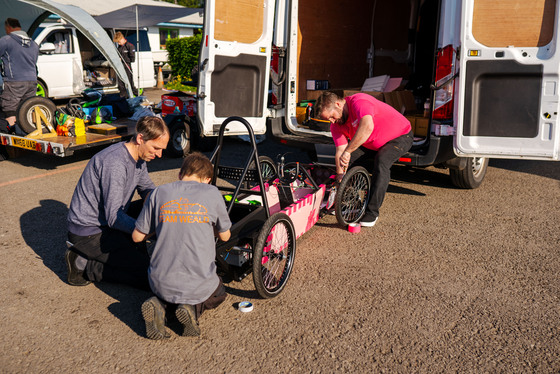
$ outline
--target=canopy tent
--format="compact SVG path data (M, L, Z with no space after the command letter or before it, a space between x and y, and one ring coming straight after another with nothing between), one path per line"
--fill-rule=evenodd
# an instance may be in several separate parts
M110 28L135 28L153 26L159 23L164 22L191 15L200 11L198 8L172 7L155 5L135 4L94 17L97 22L103 27Z
M139 27L145 27L152 26L162 22L166 22L174 19L188 16L199 11L199 9L193 8L138 4L134 4L129 6L94 17L97 22L103 27L110 28L136 28L136 50L141 51L140 46ZM140 80L139 73L141 68L138 68L138 83Z
M7 17L18 18L22 26L22 29L28 31L29 35L33 33L34 27L50 13L56 14L70 23L86 36L91 42L105 57L115 70L116 74L121 78L125 85L130 96L133 96L131 87L131 83L126 75L125 68L114 45L105 30L85 11L73 5L64 5L51 0L0 0L0 8Z

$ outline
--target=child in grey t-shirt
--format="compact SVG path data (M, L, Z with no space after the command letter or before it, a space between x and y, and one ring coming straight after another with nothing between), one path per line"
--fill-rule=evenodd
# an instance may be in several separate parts
M187 155L179 172L179 181L163 185L154 189L145 204L136 222L136 227L132 235L134 242L142 241L155 232L157 238L150 261L149 272L150 286L155 295L142 304L142 314L146 324L147 336L151 339L169 338L165 325L165 309L169 304L176 305L176 316L183 326L183 336L200 336L198 318L204 310L214 308L224 301L226 296L224 287L216 272L214 233L223 241L229 240L231 224L224 201L218 189L209 183L213 174L213 166L206 156L198 152Z

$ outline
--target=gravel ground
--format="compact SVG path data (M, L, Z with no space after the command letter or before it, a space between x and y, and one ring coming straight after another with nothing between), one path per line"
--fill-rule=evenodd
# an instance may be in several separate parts
M201 319L202 337L186 338L178 336L176 322L170 319L172 338L164 342L146 340L140 305L151 294L117 284L94 284L84 287L68 286L64 262L65 219L73 189L93 151L85 151L65 160L47 157L30 152L0 163L0 193L3 212L0 224L0 248L5 265L0 268L0 330L0 372L62 373L157 372L235 373L256 372L497 372L560 372L560 219L560 163L492 160L484 184L477 190L459 190L451 187L446 170L394 167L391 184L377 226L353 235L337 225L335 216L325 216L297 242L297 254L293 274L284 292L272 300L258 298L250 275L241 282L228 283L228 298L218 309L207 312ZM175 180L181 160L163 159L150 162L151 176L157 185ZM288 157L305 162L307 156L267 140L259 146L260 152L271 156L289 151ZM242 299L252 301L256 308L250 313L241 313L234 308ZM232 140L233 157L243 153L248 145Z

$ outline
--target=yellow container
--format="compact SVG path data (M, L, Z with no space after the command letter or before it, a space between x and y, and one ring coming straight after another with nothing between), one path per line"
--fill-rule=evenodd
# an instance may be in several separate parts
M298 124L302 124L305 121L306 117L306 111L307 107L305 106L302 107L298 106L296 108L296 119L298 123Z

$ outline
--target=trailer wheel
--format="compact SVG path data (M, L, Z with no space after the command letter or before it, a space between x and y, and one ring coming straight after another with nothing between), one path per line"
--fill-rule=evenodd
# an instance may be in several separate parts
M488 158L480 157L481 158L473 157L467 159L467 166L462 170L450 169L450 174L451 180L454 186L464 189L474 189L480 186L485 176L489 160Z
M23 131L28 134L36 130L35 109L36 107L43 112L48 122L55 127L55 116L56 106L50 99L38 96L35 96L27 99L21 102L17 111L16 116L17 123L21 129ZM45 125L43 124L43 129L46 129Z
M253 281L256 289L260 296L264 298L271 298L277 296L284 288L289 278L292 271L296 252L296 242L295 231L291 220L285 213L276 213L266 220L260 232L253 250Z
M363 166L354 166L347 172L338 187L335 199L335 212L337 220L341 225L345 226L351 223L358 222L364 215L369 198L371 183L369 173Z
M166 154L170 157L178 158L186 156L190 152L191 148L191 130L189 124L179 117L173 121L169 127L169 139L168 144L166 150Z

